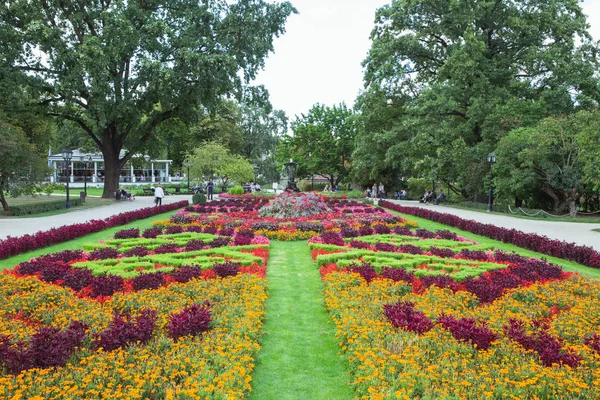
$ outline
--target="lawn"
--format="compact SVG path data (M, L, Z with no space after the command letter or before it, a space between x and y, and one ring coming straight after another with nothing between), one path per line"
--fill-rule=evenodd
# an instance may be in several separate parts
M34 214L14 216L6 216L0 214L0 218L4 219L23 218L35 218L56 215L66 213L72 210L84 210L109 205L115 202L111 199L104 199L92 197L88 197L85 203L75 206L68 210L66 208L62 209L43 212ZM15 198L7 198L8 206L29 205L51 202L62 201L66 203L66 197L62 196L47 196L43 195L34 197L30 196L23 196ZM78 197L72 197L79 199L79 195Z
M279 220L257 214L267 201L247 196L164 214L0 261L2 270L22 263L13 271L0 276L0 335L9 333L29 347L30 353L19 353L17 344L0 348L4 367L0 372L0 394L4 396L100 398L106 390L128 398L249 398L262 399L440 398L562 398L598 398L595 382L600 370L600 282L600 270L537 253L412 216L405 216L346 200L328 198L314 201L313 207L327 207L327 214ZM41 327L54 327L49 339L66 348L57 369L45 369L45 359L30 359ZM86 323L86 334L73 320ZM84 338L73 347L73 338ZM191 325L205 330L189 331ZM10 373L22 369L20 377ZM49 258L41 255L62 252Z

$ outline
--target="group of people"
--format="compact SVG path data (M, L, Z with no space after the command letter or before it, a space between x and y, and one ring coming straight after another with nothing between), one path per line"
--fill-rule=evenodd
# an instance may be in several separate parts
M395 199L398 200L406 199L408 195L407 191L403 189L400 190L395 192Z
M257 192L262 190L261 185L256 182L251 182L251 183L243 185L244 191L247 192Z
M446 196L442 188L437 196L434 191L426 190L423 196L419 201L421 203L428 203L436 205L446 200Z
M120 196L117 196L121 199L125 199L130 201L134 201L135 199L135 194L134 196L131 192L124 190L126 189L122 189L118 192ZM119 200L119 198L116 199Z
M378 186L375 182L371 187L367 187L366 191L365 192L365 197L370 198L377 198L381 199L387 196L386 195L386 194L384 185L380 182Z

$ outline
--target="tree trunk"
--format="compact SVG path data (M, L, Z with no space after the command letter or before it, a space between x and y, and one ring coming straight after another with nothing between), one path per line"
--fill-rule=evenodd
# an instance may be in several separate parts
M548 188L544 188L543 191L551 197L553 201L553 212L559 212L560 208L560 200L559 198L554 191Z
M114 144L109 140L104 140L104 144L102 150L104 161L105 171L104 190L101 198L115 198L115 194L119 188L119 179L122 168L125 162L119 158L121 147Z
M4 190L0 190L0 202L5 213L8 214L9 210L9 207L4 195Z
M574 218L575 217L577 216L577 207L576 202L579 196L578 190L574 188L570 192L568 197L567 200L569 204L569 212L570 216Z

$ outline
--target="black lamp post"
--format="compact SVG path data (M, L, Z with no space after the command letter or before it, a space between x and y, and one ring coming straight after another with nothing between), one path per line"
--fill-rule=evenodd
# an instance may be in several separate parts
M496 162L496 154L494 153L489 153L487 157L487 160L490 165L490 181L489 192L488 207L487 211L492 213L493 205L493 166Z
M70 209L71 205L70 204L69 183L70 179L69 166L71 159L72 159L73 151L69 149L63 149L62 152L62 156L66 164L67 170L66 179L67 177L66 188L66 209Z
M190 167L194 165L194 162L192 161L184 160L183 162L183 166L187 167L187 181L188 193L190 190Z
M80 161L85 164L84 183L84 197L87 198L87 178L89 165L92 161L92 157L93 156L89 155L87 157L83 156L80 156Z

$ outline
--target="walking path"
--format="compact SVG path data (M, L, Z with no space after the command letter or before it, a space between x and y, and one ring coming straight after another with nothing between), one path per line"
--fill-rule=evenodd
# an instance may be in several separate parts
M318 269L311 259L306 241L292 242L284 242L272 241L267 276L269 283L269 292L261 351L258 356L256 369L253 375L251 399L269 400L316 399L349 399L353 397L353 392L347 384L349 379L345 362L338 353L339 349L335 340L335 330L322 303L323 298L320 292L322 288Z
M474 211L459 209L442 205L423 204L416 201L409 201L389 200L403 206L424 208L443 213L453 214L459 217L510 229L515 229L529 233L534 233L552 238L575 243L592 247L600 251L600 233L592 230L600 228L600 224L588 223L562 222L537 220L517 218L506 215L490 214L483 212Z
M32 234L42 230L47 230L56 227L78 223L86 222L94 219L104 219L117 214L143 208L154 206L154 197L150 196L144 197L138 196L135 201L115 201L115 203L105 206L82 210L78 210L74 207L71 212L44 217L34 218L14 218L0 219L0 239L4 239L8 236L16 237L28 234ZM163 204L168 204L184 200L188 200L191 202L192 195L178 195L176 196L166 196L163 200Z

